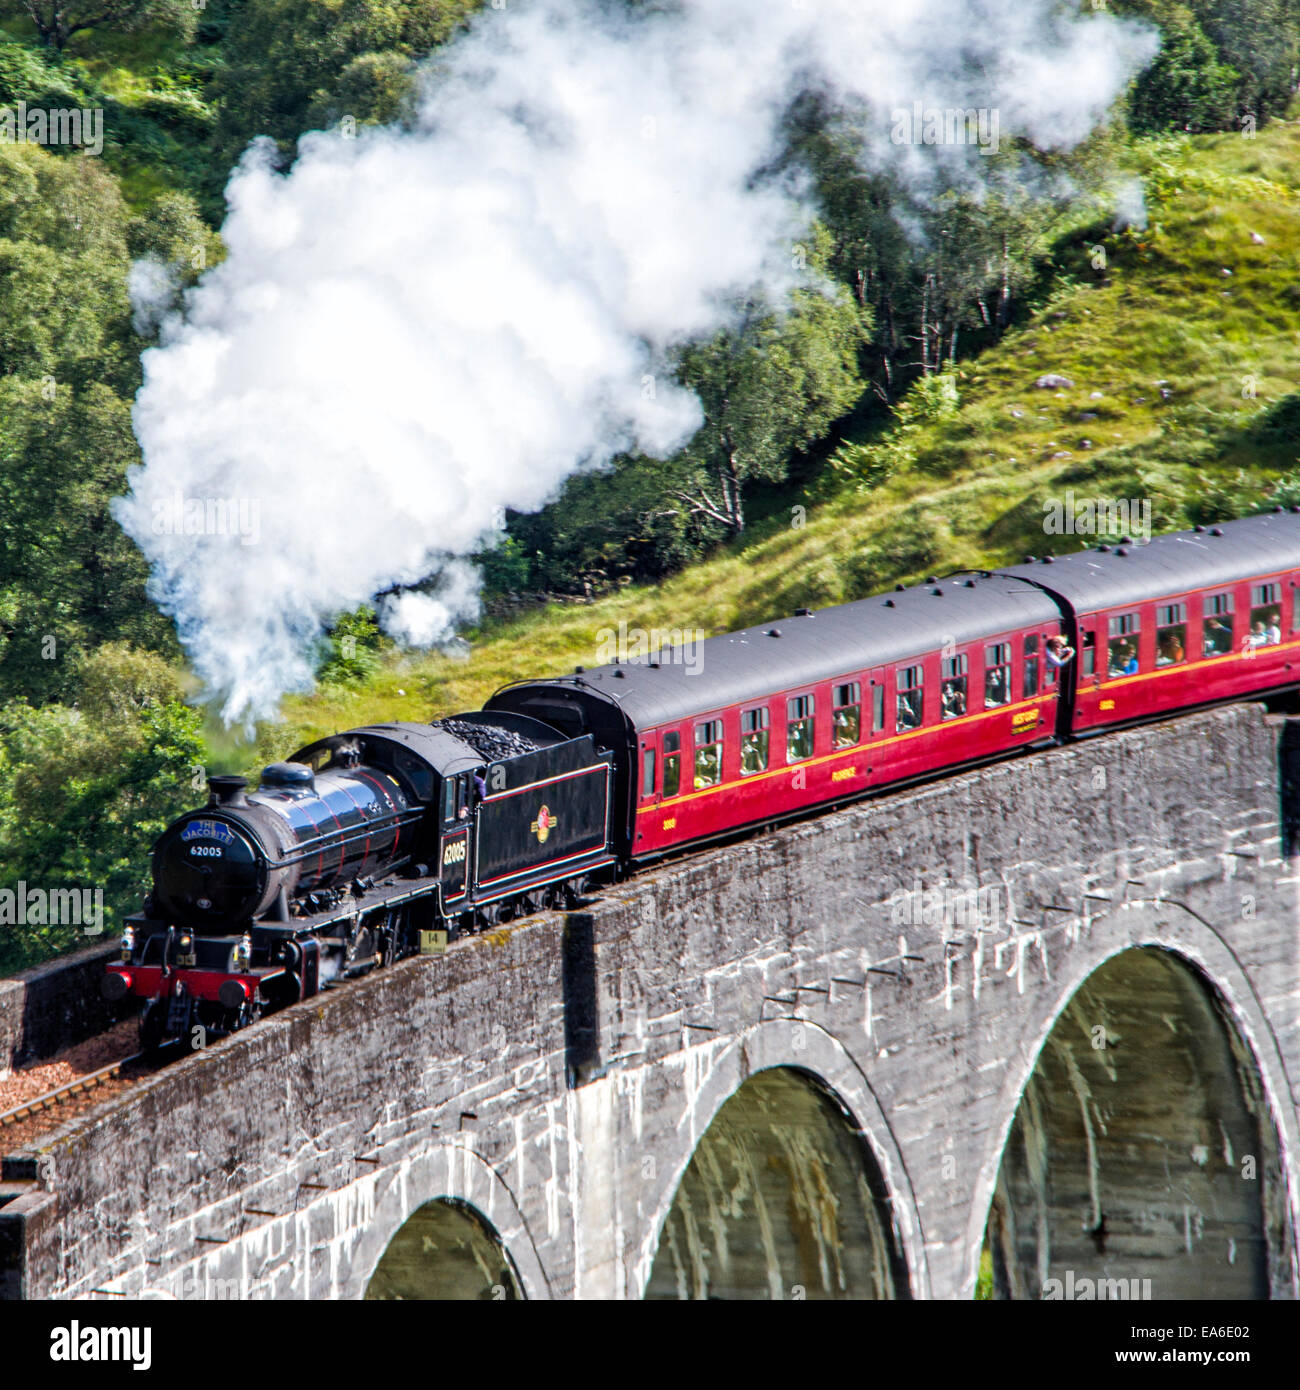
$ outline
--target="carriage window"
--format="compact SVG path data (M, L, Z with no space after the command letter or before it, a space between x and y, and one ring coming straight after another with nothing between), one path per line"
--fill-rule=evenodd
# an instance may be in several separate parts
M663 796L667 798L676 796L680 789L680 767L681 763L680 746L680 734L676 731L663 734L664 763L663 768Z
M1139 669L1138 655L1139 625L1139 615L1131 613L1110 618L1107 660L1107 677L1111 678L1136 674Z
M1204 653L1205 657L1213 657L1230 653L1233 648L1233 595L1229 592L1205 597L1204 602L1204 625L1203 629Z
M860 741L861 727L860 683L852 682L833 687L833 748L838 749L852 747Z
M1158 606L1156 611L1157 633L1156 668L1182 663L1186 658L1187 626L1187 605L1182 603Z
M787 701L787 762L794 762L812 757L814 744L814 700L812 695L793 697Z
M1281 612L1281 588L1280 583L1273 582L1251 586L1251 620L1249 640L1251 648L1279 644L1281 640L1280 620Z
M941 704L942 720L963 716L968 710L968 657L962 654L942 661Z
M883 684L873 683L872 694L872 726L873 732L882 732L885 724L885 693Z
M1023 698L1035 697L1039 691L1039 639L1037 634L1029 634L1024 637Z
M1291 597L1293 610L1291 627L1293 632L1300 632L1300 594L1296 593L1297 581L1293 580Z
M642 797L648 797L654 794L655 787L656 755L654 749L645 749L643 753L642 784Z
M921 727L923 717L923 668L918 666L896 669L897 698L897 716L896 727L898 732L903 732Z
M1011 643L998 643L987 646L985 650L985 709L1006 705L1011 699L1010 671L1011 667Z
M740 769L742 777L767 770L769 758L769 712L767 706L741 712L741 746Z
M695 766L694 785L697 790L718 784L721 779L722 739L723 726L721 720L711 720L695 725Z
M1084 631L1083 638L1082 670L1085 677L1095 676L1096 651L1095 631Z

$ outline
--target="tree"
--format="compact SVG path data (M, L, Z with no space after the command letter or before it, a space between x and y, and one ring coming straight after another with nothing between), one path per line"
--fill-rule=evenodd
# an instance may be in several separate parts
M145 561L108 513L109 500L124 491L127 469L140 461L130 422L129 399L139 382L138 339L132 338L125 284L128 267L127 213L115 183L96 160L59 158L31 145L0 146L0 690L37 700L62 698L70 687L72 654L114 638L174 651L170 626L145 599Z
M1139 0L1109 0L1120 14L1138 16L1161 27L1162 49L1150 67L1135 83L1130 104L1135 129L1150 130L1174 126L1200 130L1233 128L1237 118L1250 113L1258 124L1283 113L1292 93L1300 32L1291 0Z
M1062 211L1061 203L1031 193L1008 180L996 179L984 191L952 190L938 197L932 204L915 208L913 216L922 233L924 250L919 251L916 268L920 286L919 302L915 303L915 341L920 357L912 363L925 375L942 371L956 359L961 329L978 328L998 336L1009 326L1015 300L1033 276L1038 257L1044 252Z
M1191 0L1191 7L1201 27L1216 46L1225 63L1238 73L1237 100L1240 114L1252 113L1258 122L1283 114L1293 91L1298 37L1295 12L1290 0Z
M1152 63L1136 79L1129 100L1130 123L1138 133L1177 129L1197 132L1230 128L1236 113L1237 71L1220 61L1215 46L1190 12L1177 6L1162 21L1161 49Z
M147 886L149 845L176 814L197 800L205 754L200 713L184 705L176 673L159 657L119 644L109 644L78 661L67 703L34 707L20 699L0 708L0 885L9 886L22 877L31 887L103 889L107 928L139 905ZM0 970L10 970L84 943L73 926L6 927L0 937Z
M56 57L45 49L38 49L13 42L0 41L0 105L9 106L24 100L31 107L84 107L92 105L85 91L78 87Z
M19 377L64 389L92 381L106 383L121 394L133 393L139 381L137 346L128 341L130 317L125 283L130 260L125 238L126 208L114 179L96 159L57 157L34 145L0 143L0 380Z
M0 382L0 595L7 598L7 609L0 609L0 629L6 641L0 655L0 690L34 699L67 698L74 677L73 658L114 637L174 654L176 648L171 626L146 599L147 568L143 557L107 511L109 500L124 491L126 469L138 461L128 403L98 383L77 392L56 390L53 400L44 399L41 387Z
M198 12L188 0L23 0L24 6L44 43L61 52L74 33L105 26L130 31L155 23L168 25L187 41L193 34Z
M637 455L622 455L600 470L580 471L566 479L555 500L535 514L509 514L507 542L513 543L509 568L500 565L500 549L487 552L483 566L489 612L496 606L493 601L526 590L588 595L622 581L653 582L697 559L716 541L716 525L680 506L669 494L669 480L678 470L660 460Z
M783 316L751 304L738 323L706 342L689 346L682 355L679 377L701 399L706 421L678 460L679 481L670 494L688 509L721 525L729 536L739 536L745 528L744 489L749 480L784 478L792 455L820 437L833 421L849 411L863 390L856 357L866 339L869 316L846 292L827 294L810 290L795 293L793 310Z
M398 117L412 90L416 62L450 37L481 0L410 0L396 5L387 0L243 0L232 17L225 48L226 62L213 83L220 110L217 135L221 179L254 136L271 135L288 158L298 137L309 130L329 127L348 115L360 123L388 122Z

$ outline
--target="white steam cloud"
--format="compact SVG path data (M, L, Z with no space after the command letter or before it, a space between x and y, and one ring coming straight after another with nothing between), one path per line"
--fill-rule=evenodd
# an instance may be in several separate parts
M799 92L816 87L855 113L866 168L891 164L920 179L938 158L967 160L972 151L891 143L898 108L996 109L1002 139L1024 134L1044 148L1080 141L1155 48L1150 31L1103 16L1069 18L1049 0L687 0L629 8L618 0L517 0L487 11L431 67L416 128L308 135L288 175L273 171L268 147L254 145L230 180L224 237L229 254L163 323L160 346L147 352L134 421L145 459L115 513L153 566L152 589L228 722L272 714L284 691L310 686L312 644L332 616L382 592L442 574L441 591L386 599L380 612L390 631L413 644L442 640L474 602L475 585L447 559L474 551L504 508L536 509L573 470L632 447L663 457L699 426L699 404L664 376L666 352L725 324L728 296L758 286L778 302L787 291L792 248L814 213L797 181L756 178L778 149L780 117ZM162 523L178 497L259 509L258 545L218 528L201 535ZM162 301L166 286L142 272L142 314Z

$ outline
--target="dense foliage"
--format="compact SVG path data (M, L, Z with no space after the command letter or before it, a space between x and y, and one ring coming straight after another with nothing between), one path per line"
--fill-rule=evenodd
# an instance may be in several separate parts
M116 643L72 659L68 701L35 704L15 699L0 707L0 889L16 890L20 882L44 892L72 889L102 892L103 918L82 924L38 922L0 927L0 971L16 969L59 951L87 944L114 927L125 911L137 910L148 881L149 846L185 801L195 799L202 786L203 743L198 712L184 704L174 668L157 656Z

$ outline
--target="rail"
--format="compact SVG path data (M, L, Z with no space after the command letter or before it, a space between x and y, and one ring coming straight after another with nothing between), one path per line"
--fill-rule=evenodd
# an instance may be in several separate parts
M145 1054L137 1053L106 1066L54 1089L0 1114L0 1129L19 1123L74 1097L94 1089L105 1081L116 1078L129 1065L143 1060Z

